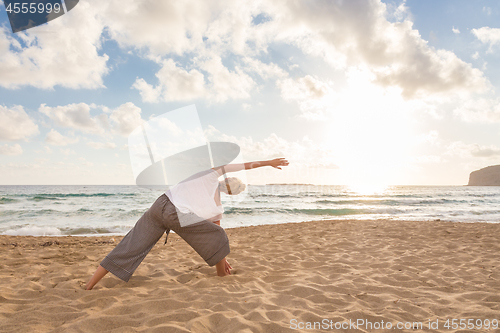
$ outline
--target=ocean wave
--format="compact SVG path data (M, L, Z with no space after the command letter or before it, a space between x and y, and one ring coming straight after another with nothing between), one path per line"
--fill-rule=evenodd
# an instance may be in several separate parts
M38 210L34 209L30 209L28 210L14 210L8 211L10 216L16 216L19 218L24 218L28 217L30 218L37 217L35 218L41 217L48 218L58 216L69 216L68 212L60 211L52 209L40 209ZM0 212L0 216L2 216L3 212Z
M62 229L62 234L67 235L81 235L100 234L98 235L105 234L114 233L114 231L113 231L108 228L103 228L82 227L78 228L66 228Z
M12 198L2 197L0 199L0 204L6 204L11 203L19 201L17 200Z
M123 225L121 226L99 227L66 227L44 226L40 226L29 224L30 225L14 226L0 232L1 235L18 236L56 236L73 235L77 236L86 235L95 235L118 234L124 234L128 232L131 227Z
M111 193L101 192L99 193L48 193L26 194L21 194L15 195L21 197L28 197L28 200L58 200L66 198L81 197L108 197L112 196L123 197L128 197L140 195L137 193Z
M46 226L39 226L27 225L25 226L19 226L8 229L1 232L2 235L21 236L41 236L58 235L62 235L61 230L56 227Z
M298 209L276 208L266 208L262 207L256 208L249 208L229 207L224 209L224 215L233 215L237 214L250 215L273 214L296 214L319 215L343 215L356 214L360 212L360 210L352 209L319 209L315 208L313 209Z
M432 198L432 196L427 195L415 194L392 194L394 195L390 195L390 197L403 198L418 198L425 197Z
M247 215L254 215L258 216L268 214L294 214L317 215L334 216L357 215L363 214L367 215L390 214L395 214L408 213L408 209L401 209L393 207L389 207L369 208L365 207L361 208L291 208L268 208L260 207L250 208L226 207L223 215L234 215L238 214Z
M133 225L113 225L115 224L104 227L104 226L93 227L95 226L79 227L69 227L59 228L63 235L95 235L118 234L125 234L130 231Z
M18 214L20 212L17 210L0 210L0 217L6 216L10 216Z
M257 188L239 203L227 202L223 201L226 222L233 226L238 226L299 221L330 219L378 219L383 218L405 220L441 220L477 222L484 221L500 222L500 189L490 188L444 187L392 187L382 193L364 194L352 192L346 187L313 186L307 187L296 187L278 185L271 187ZM0 233L8 232L15 235L18 231L25 234L83 235L125 234L151 205L156 197L156 192L137 191L131 187L119 187L107 186L88 188L79 186L69 187L48 186L16 187L0 186ZM38 226L31 231L32 226Z
M256 194L250 194L250 197L255 198L267 197L276 198L300 198L301 196L290 194L279 194L260 193Z
M110 216L117 216L121 218L126 217L134 217L141 216L147 211L147 207L146 209L135 209L127 211L123 211L116 213L112 213L108 215Z
M401 201L393 200L389 200L369 199L362 199L358 200L319 200L314 203L330 205L328 204L335 205L346 205L367 204L388 205L392 206L393 205L397 205L401 204Z
M34 196L27 199L31 201L37 201L35 202L47 200L50 201L61 200L61 198L51 196L37 195L38 196Z
M364 209L351 209L347 208L339 209L324 209L318 208L320 209L286 209L285 211L293 213L312 215L322 215L337 216L350 215L365 214L367 211Z
M255 209L249 208L248 208L228 207L226 208L224 208L224 215L239 214L253 214L257 211Z
M495 215L499 217L500 219L500 210L486 210L482 211L473 211L467 212L473 215L490 215L495 216Z
M444 198L440 199L425 199L407 200L401 201L397 204L413 206L426 205L433 205L454 204L461 204L470 202L466 200L451 199L447 199Z
M466 200L452 199L442 199L438 200L426 200L424 201L428 203L439 204L461 204L470 202Z
M76 211L78 212L94 212L94 210L86 208L81 208ZM103 210L105 209L100 209Z
M73 210L37 209L2 210L0 210L0 218L6 221L13 218L21 219L26 218L34 218L44 220L67 218L76 218L83 219L92 217L93 219L101 217L106 220L133 220L142 216L147 209L134 209L130 210L118 209L109 209L103 208L93 209L86 207Z
M466 200L450 199L441 198L443 199L422 199L402 200L380 199L368 199L346 200L318 200L314 202L318 204L331 205L377 205L384 206L382 205L393 206L411 206L430 205L453 204L459 204L470 203Z
M475 197L500 197L500 192L496 193L469 193L465 194L466 196Z

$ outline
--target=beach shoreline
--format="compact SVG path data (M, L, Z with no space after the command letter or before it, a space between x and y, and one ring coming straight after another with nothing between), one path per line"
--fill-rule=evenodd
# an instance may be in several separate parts
M0 332L163 332L288 332L307 327L307 323L341 323L359 320L375 323L420 322L427 332L449 332L454 330L443 326L448 319L500 320L500 247L498 240L500 223L467 223L436 221L358 220L322 221L263 225L227 229L231 250L228 260L234 268L232 276L220 278L215 275L215 268L208 266L177 234L171 234L167 244L163 245L164 236L154 247L127 284L109 273L92 291L85 291L84 286L101 260L124 236L0 236L1 257L0 314L1 321ZM319 332L337 330L332 326L327 329L322 326L306 331ZM351 331L368 332L370 328L350 326ZM425 327L436 320L440 322L437 329Z

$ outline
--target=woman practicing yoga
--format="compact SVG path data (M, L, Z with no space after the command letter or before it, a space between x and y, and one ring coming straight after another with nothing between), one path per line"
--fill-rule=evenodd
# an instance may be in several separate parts
M198 173L172 187L158 198L155 202L144 214L122 240L102 261L94 274L86 285L87 290L92 289L109 271L126 283L142 261L165 232L172 230L182 238L211 266L216 266L217 276L229 275L232 268L225 258L230 252L228 239L224 229L219 226L223 211L220 199L220 191L233 195L239 194L245 189L245 185L237 178L228 178L219 182L218 178L226 173L252 169L265 166L270 166L278 169L289 164L285 158L278 158L273 160L252 162L237 164L230 164Z

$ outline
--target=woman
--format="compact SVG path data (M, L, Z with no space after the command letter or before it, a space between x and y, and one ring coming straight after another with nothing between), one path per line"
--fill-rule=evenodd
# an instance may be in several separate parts
M223 211L220 199L220 191L233 195L239 194L246 186L234 177L219 182L218 178L226 173L248 170L266 166L270 166L278 169L289 164L283 157L271 160L227 165L211 169L194 175L174 186L160 196L116 247L103 259L96 271L87 284L85 289L90 290L110 271L119 278L127 282L141 262L164 233L172 230L182 238L211 266L215 265L218 277L229 275L232 268L225 258L230 252L228 239L224 230L219 226Z

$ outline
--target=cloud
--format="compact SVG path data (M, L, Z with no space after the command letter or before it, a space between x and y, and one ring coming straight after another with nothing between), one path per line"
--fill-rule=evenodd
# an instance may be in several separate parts
M403 21L411 16L409 9L406 5L406 0L403 0L402 3L397 6L392 12L392 16L399 22L399 21ZM387 4L389 13L390 14L392 7L390 4Z
M496 28L483 27L479 29L472 29L472 33L483 43L485 44L489 44L489 48L488 52L492 52L492 47L497 44L500 43L500 29Z
M255 73L265 80L275 78L283 78L288 76L288 72L287 72L277 65L273 63L265 63L257 59L249 57L242 58L242 60L245 65L244 67L247 72L251 73ZM291 68L300 67L297 65L292 65Z
M238 137L225 134L211 125L204 131L209 141L221 141L237 143L240 146L242 154L247 161L256 160L260 160L264 157L269 158L286 157L291 163L298 167L308 167L330 169L339 169L335 162L336 158L333 151L328 147L321 145L305 136L298 140L293 141L289 141L273 133L267 137L259 141L255 141L250 137Z
M460 34L460 30L457 28L452 27L452 29L453 33L458 34Z
M64 146L78 142L78 138L72 138L66 137L61 134L52 128L51 130L47 135L45 139L45 142L52 145L59 146Z
M256 85L249 72L264 76L274 75L270 73L280 69L273 65L255 67L257 60L249 58L266 48L273 36L267 35L266 22L254 23L254 17L258 16L267 6L265 2L249 3L238 3L222 1L201 2L195 1L187 1L167 3L161 3L157 1L110 1L105 14L109 35L118 42L121 47L139 50L148 58L160 64L161 68L156 74L159 83L148 82L143 78L137 78L132 87L138 90L144 102L179 101L205 99L215 103L221 103L231 99L248 99L251 91ZM223 64L223 58L236 55L234 67ZM183 56L189 54L190 60L186 64L174 61L174 56ZM239 61L245 57L247 61Z
M100 134L104 134L107 122L107 116L103 114L93 117L90 115L91 105L84 103L80 103L78 104L70 104L63 106L49 107L43 104L39 107L39 111L52 119L57 126L76 129L85 133Z
M471 99L467 100L462 103L453 111L454 115L467 122L475 122L496 123L500 123L500 98L495 99L481 98L476 99Z
M13 141L22 140L26 140L30 137L39 134L38 127L25 111L22 106L15 106L10 108L0 105L0 140Z
M282 98L287 101L298 101L303 117L310 119L322 119L325 112L328 109L333 91L331 87L332 83L326 83L310 75L305 76L297 79L286 78L288 79L279 80L277 84L281 91Z
M88 142L87 145L95 149L112 149L116 148L116 144L109 142L104 143L102 142Z
M459 59L453 52L431 48L413 27L411 16L404 1L392 11L379 0L327 1L274 1L230 2L218 0L208 2L191 0L174 2L120 0L98 1L80 1L79 8L80 15L66 15L43 28L38 27L10 38L3 29L0 35L0 85L11 88L27 84L43 88L51 88L57 85L73 88L97 88L103 86L102 78L108 71L106 54L99 54L104 36L117 42L122 49L138 54L159 64L161 68L156 74L158 82L148 82L139 76L131 87L138 90L144 101L149 102L206 99L210 102L221 103L233 99L248 99L257 85L255 74L264 80L286 78L288 74L276 65L262 62L259 58L269 59L268 47L285 44L297 46L307 55L322 57L334 68L344 70L349 67L367 67L374 75L374 82L384 87L399 87L406 99L436 94L481 92L491 86L480 70ZM392 14L397 22L387 21ZM256 17L266 18L256 21Z
M130 102L128 102L121 105L117 108L113 110L109 118L112 122L114 131L120 135L127 137L136 127L142 124L141 109Z
M255 85L254 80L237 65L232 72L222 64L222 59L216 55L212 55L211 57L198 61L198 66L199 70L194 68L189 70L179 67L172 59L168 59L162 62L162 68L156 75L160 84L154 87L141 78L137 79L132 87L140 91L143 101L152 102L156 102L160 100L167 101L180 101L204 98L210 101L221 103L229 99L246 99L250 97L249 93ZM206 77L201 71L207 73Z
M90 167L94 166L94 163L91 162L86 160L84 157L81 157L77 159L80 160L82 165L84 165L88 167Z
M39 112L49 117L54 123L57 126L74 129L84 133L102 135L118 134L125 137L129 135L131 131L142 123L141 113L141 109L130 102L127 102L114 109L110 109L105 106L98 106L94 104L78 103L80 104L70 104L62 106L50 107L43 104L39 107ZM51 144L69 142L58 136L58 132L53 129L47 138ZM91 115L91 111L101 108L102 112L95 115Z
M437 146L441 145L442 141L440 137L439 132L436 130L431 130L431 131L425 134L421 135L421 137L425 143L426 141L432 145L436 145Z
M39 107L39 112L49 117L57 126L79 130L84 133L97 134L102 135L111 133L110 132L124 136L128 136L133 129L142 123L141 114L141 109L129 101L112 110L105 106L98 106L94 104L78 103L80 104L70 104L63 106L49 107L43 104ZM100 108L104 112L93 116L91 114L91 110Z
M61 154L68 156L71 155L76 155L76 152L73 150L68 148L66 149L60 149Z
M437 147L442 147L444 143L440 136L438 131L436 130L432 130L428 132L420 134L416 136L415 136L413 141L415 145L422 145L424 144Z
M117 41L121 47L139 49L145 56L161 65L161 69L156 74L159 83L148 82L143 78L137 78L132 87L140 92L142 99L146 102L195 100L203 98L216 103L221 103L231 99L248 99L256 84L249 74L254 73L265 78L277 75L282 75L284 71L274 64L265 64L252 57L265 50L274 37L267 32L268 20L256 23L253 19L267 9L267 3L262 1L253 3L239 3L223 1L200 2L196 1L186 1L171 3L160 3L156 1L126 1L111 1L106 16L110 36ZM174 61L175 56L189 55L190 61L183 63ZM234 56L234 66L222 61Z
M222 0L204 1L189 0L173 2L165 2L153 0L140 1L126 0L111 0L106 2L107 6L102 12L102 17L106 17L106 23L109 35L123 48L129 48L143 50L152 55L167 55L200 54L208 50L218 50L222 53L228 52L238 54L253 54L266 47L265 23L257 24L253 23L254 17L263 12L267 6L265 1L248 2L230 2ZM247 41L254 41L253 45L249 45Z
M160 97L162 93L162 86L153 87L152 85L147 83L143 78L137 78L132 87L133 88L138 90L142 98L142 101L152 103L159 102Z
M23 152L22 147L18 144L11 145L3 144L5 145L0 145L0 155L11 155L9 156L17 155L21 155Z
M500 156L500 148L493 145L467 144L461 141L455 141L451 142L447 140L442 139L437 131L433 130L429 132L415 137L415 144L421 145L423 144L427 144L436 148L443 154L439 155L434 155L412 156L412 161L419 163L430 163L447 162L444 158L446 156L455 156L463 159L478 158L494 158Z
M495 158L500 156L500 148L493 145L485 146L477 144L467 144L460 141L457 141L450 144L447 148L446 154L458 156L462 158L468 158L472 157L481 158Z
M391 23L386 18L386 5L377 0L359 1L317 1L312 4L307 1L282 2L273 9L273 25L276 38L288 43L294 44L301 48L305 53L324 57L333 67L342 68L349 66L367 66L375 75L375 82L383 86L396 86L402 88L402 93L407 99L429 94L457 92L480 92L489 87L489 83L481 71L462 61L452 52L444 50L436 50L428 45L409 20Z
M223 1L212 1L208 2L188 1L164 3L156 1L121 1L109 1L108 12L106 12L107 25L110 36L117 41L122 48L132 48L143 51L146 57L153 60L162 66L156 74L159 83L155 85L142 78L137 78L132 87L138 90L144 102L173 101L181 101L205 98L212 102L220 103L230 99L247 99L255 84L244 68L236 64L231 69L222 62L222 58L232 55L243 57L254 55L267 47L269 36L265 34L265 23L253 24L253 18L259 14L265 3L238 3ZM189 53L190 61L181 64L172 60L176 56L183 56Z
M296 79L288 79L280 81L278 85L281 89L282 96L285 100L298 99L320 99L330 92L331 90L328 84L325 83L310 75L303 76L304 77Z
M107 24L110 36L119 43L122 48L129 48L146 49L155 54L175 54L180 55L186 52L190 52L203 45L202 37L208 23L211 19L211 13L215 10L211 7L221 8L214 2L197 2L193 1L171 2L148 0L139 2L130 0L110 0L103 14L108 19Z
M34 151L38 154L51 154L52 152L52 151L49 146L44 146L43 149L38 150Z
M247 74L239 66L235 66L234 70L231 71L223 65L221 57L215 55L201 63L200 67L210 74L208 78L209 84L209 94L208 99L217 102L223 102L229 99L246 99L250 98L250 92L256 84L252 78Z
M139 91L144 101L151 102L156 102L160 100L169 101L180 101L201 98L206 96L206 92L204 75L196 69L188 71L182 68L178 67L171 58L162 62L162 68L156 75L159 81L159 85L154 87L141 78L136 80L133 87Z
M172 38L179 44L168 41L162 47L159 41L166 38L153 32L154 38L137 42L149 51L152 58L172 53L179 54L192 54L193 62L182 66L170 60L164 61L162 70L157 73L161 85L155 87L139 79L134 86L141 91L144 100L154 100L162 90L163 100L209 98L216 102L223 102L229 99L245 99L255 84L246 74L255 73L263 78L274 77L281 79L288 74L282 70L255 66L257 55L266 52L268 46L274 43L284 43L297 46L306 54L322 57L335 68L344 69L351 67L366 66L374 75L374 82L385 87L398 86L407 99L436 94L475 92L482 92L491 86L481 71L462 61L451 51L433 49L414 28L404 1L393 14L399 22L388 22L387 6L379 0L359 0L354 1L286 1L270 2L258 1L251 4L221 6L220 2L211 3L210 10L203 6L207 12L203 14L198 7L192 14L200 19L192 28L188 28L187 22L157 23L162 26L167 25L179 34ZM169 9L171 13L183 12L193 4L189 1L181 5L176 3L175 8L164 6L143 6L131 15L154 10L165 11ZM129 43L139 38L142 29L132 30L133 27L127 27L119 32L125 36L135 36L128 39ZM237 63L232 71L223 65L221 59L231 54ZM185 94L176 92L176 86L181 86L186 82L190 83ZM254 25L253 18L263 14L268 20ZM247 65L238 67L238 59ZM124 10L122 16L127 16Z
M102 77L108 73L107 62L108 58L106 54L98 54L101 47L101 35L104 27L103 22L98 16L102 6L97 2L80 1L77 11L78 15L64 15L56 20L51 21L50 24L37 27L13 35L8 32L6 27L0 28L0 86L11 89L28 85L45 89L50 89L58 85L69 88L86 88L91 89L103 87Z
M186 137L190 134L184 132L176 123L164 117L160 117L155 120L157 127L162 131L164 131L164 133L168 133L169 136L176 137L183 135Z

